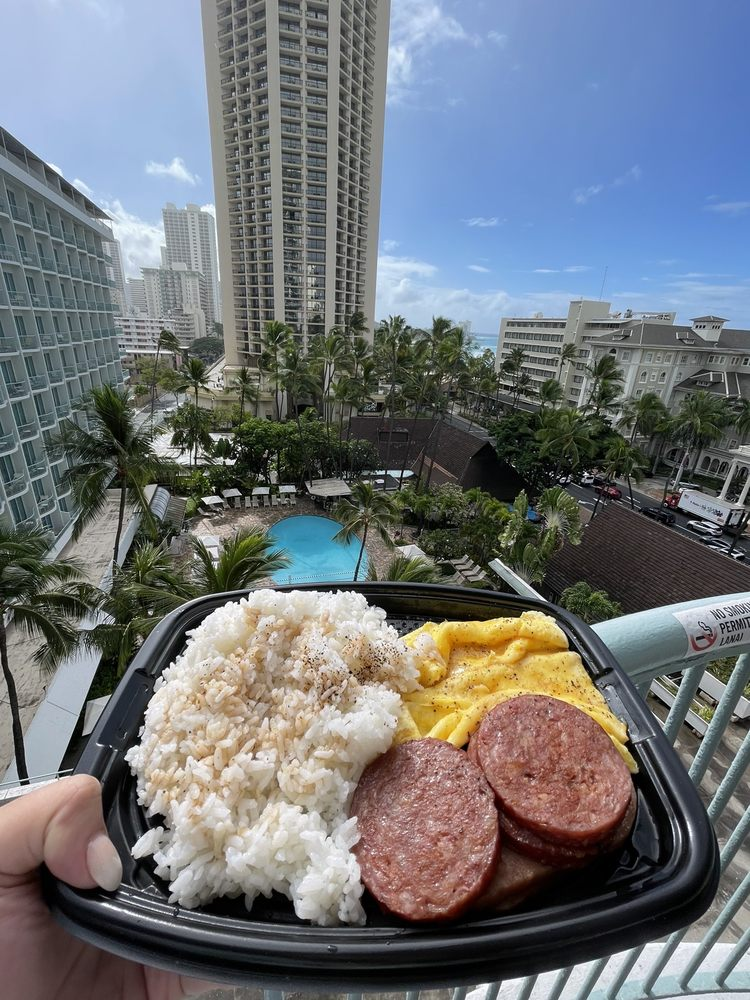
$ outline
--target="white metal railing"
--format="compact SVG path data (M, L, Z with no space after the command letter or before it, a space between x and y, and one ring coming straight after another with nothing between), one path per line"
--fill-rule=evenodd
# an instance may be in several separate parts
M693 995L750 993L750 915L747 910L750 882L747 859L741 853L750 828L750 797L744 777L750 760L750 734L732 721L733 712L750 677L750 630L745 640L728 648L740 657L703 736L692 756L681 738L679 750L693 781L699 788L720 842L722 879L712 908L702 920L664 939L603 959L527 978L449 990L389 994L390 1000L420 1000L421 996L446 1000L617 1000L640 1000ZM674 745L708 662L728 653L723 648L708 655L686 660L686 635L674 613L719 602L742 603L750 601L750 594L738 594L655 609L602 623L594 627L644 696L654 678L664 674L683 674L677 695L662 727ZM731 726L734 747L727 767L717 767L719 752ZM282 1000L284 993L266 990L263 1000ZM341 994L342 1000L362 1000L361 994ZM710 782L705 780L710 767Z

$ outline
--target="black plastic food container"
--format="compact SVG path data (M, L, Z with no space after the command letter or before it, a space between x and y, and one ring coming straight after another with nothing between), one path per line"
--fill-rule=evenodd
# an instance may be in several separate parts
M240 901L217 901L207 908L187 910L167 903L167 884L154 876L150 859L134 861L129 850L149 824L136 802L135 781L122 757L136 739L155 680L184 647L186 631L197 626L208 613L240 593L197 599L170 615L153 631L112 697L81 758L77 771L95 775L103 784L106 825L124 863L123 883L116 892L78 891L46 874L46 898L58 921L78 937L129 959L221 982L310 991L383 991L470 985L536 973L598 958L653 940L696 919L709 907L717 888L719 872L716 840L704 809L685 770L631 684L596 634L571 614L543 602L482 591L427 585L364 583L278 589L357 590L386 611L389 620L402 634L428 621L486 619L540 609L556 618L615 714L627 720L632 751L639 764L637 820L628 846L617 856L543 891L517 911L482 919L470 916L442 926L405 925L382 915L374 905L368 906L368 925L362 928L323 928L299 922L286 899L257 900L250 913Z

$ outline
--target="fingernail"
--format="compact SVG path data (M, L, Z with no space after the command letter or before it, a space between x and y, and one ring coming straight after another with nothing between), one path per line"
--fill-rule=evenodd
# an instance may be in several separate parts
M189 997L194 997L210 991L223 989L227 988L218 984L198 979L182 977L181 982L184 996Z
M122 863L112 842L105 834L98 834L89 844L87 850L87 864L90 875L101 888L107 891L115 891L119 886L122 879Z

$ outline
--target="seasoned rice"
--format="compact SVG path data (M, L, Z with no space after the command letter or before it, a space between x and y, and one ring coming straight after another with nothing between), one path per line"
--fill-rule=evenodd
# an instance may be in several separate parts
M348 804L364 767L392 744L402 695L418 687L414 656L385 621L385 613L356 593L279 592L263 590L213 611L190 635L186 649L157 681L138 743L125 756L137 778L138 800L149 816L163 815L165 824L147 832L133 847L134 857L154 856L157 874L170 882L170 901L192 908L222 896L244 896L248 908L259 894L283 893L292 901L298 917L323 925L363 923L359 866L350 850L358 838L356 818L348 818Z

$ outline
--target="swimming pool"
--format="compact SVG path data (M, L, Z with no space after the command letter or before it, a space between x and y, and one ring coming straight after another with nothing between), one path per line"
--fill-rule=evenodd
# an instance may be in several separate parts
M286 518L276 523L268 532L269 537L275 544L274 550L284 549L290 561L288 566L272 574L274 582L280 584L332 581L352 581L361 543L356 537L347 543L335 542L332 537L342 528L338 522L325 517L300 515ZM368 566L367 553L364 552L358 576L359 580L366 579Z

